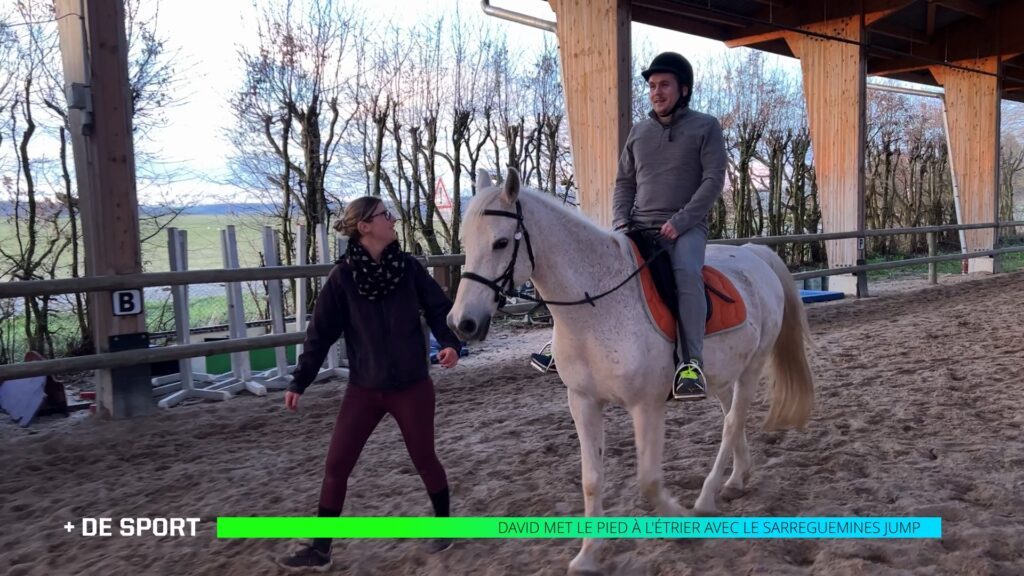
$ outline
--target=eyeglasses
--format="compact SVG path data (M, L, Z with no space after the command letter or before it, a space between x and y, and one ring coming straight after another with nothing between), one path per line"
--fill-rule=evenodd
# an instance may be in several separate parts
M384 211L373 214L363 220L366 222L372 222L376 218L383 215L388 222L394 222L396 219L392 212L389 210L384 210Z

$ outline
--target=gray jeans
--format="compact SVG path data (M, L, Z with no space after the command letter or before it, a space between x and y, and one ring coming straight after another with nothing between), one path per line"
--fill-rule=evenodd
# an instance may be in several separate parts
M698 225L685 232L672 243L667 240L661 239L662 244L672 244L669 253L675 277L680 317L685 335L685 342L690 358L702 360L704 333L707 310L702 273L708 231L702 226ZM680 361L683 356L680 348Z

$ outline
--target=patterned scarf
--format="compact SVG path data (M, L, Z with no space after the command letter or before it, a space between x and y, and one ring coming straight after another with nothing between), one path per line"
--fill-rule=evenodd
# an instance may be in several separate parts
M353 275L359 293L371 300L376 300L392 292L398 285L404 274L406 261L397 240L386 247L382 253L379 262L375 261L358 240L349 241L346 255L349 262L353 267Z

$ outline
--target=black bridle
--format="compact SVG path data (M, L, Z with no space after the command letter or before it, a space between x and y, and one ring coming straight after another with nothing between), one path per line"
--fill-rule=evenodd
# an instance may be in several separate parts
M616 291L641 272L658 256L667 250L666 246L661 246L635 270L617 285L595 296L584 291L584 298L573 301L553 301L528 295L515 289L514 273L521 241L525 241L532 272L535 267L535 260L529 233L524 224L520 200L515 200L516 213L500 210L485 209L482 214L510 218L517 221L512 256L509 263L502 274L493 280L472 272L463 272L461 277L484 284L494 292L495 302L501 303L503 297L514 297L549 306L553 305L568 306L587 304L594 306L596 301ZM657 226L643 230L658 230Z
M527 297L515 289L514 273L521 241L525 241L526 247L532 270L535 266L535 260L529 233L523 222L521 202L517 199L515 205L516 213L502 210L484 209L483 215L499 216L513 219L517 221L516 229L513 237L514 241L512 256L507 267L501 275L492 280L471 272L462 272L462 277L481 283L491 288L494 293L495 302L501 303L503 297Z

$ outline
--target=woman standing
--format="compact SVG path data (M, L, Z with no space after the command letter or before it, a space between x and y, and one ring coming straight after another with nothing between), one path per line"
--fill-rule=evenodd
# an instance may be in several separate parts
M330 442L319 501L318 517L338 517L342 511L349 477L368 438L386 413L397 421L409 455L423 481L437 516L449 516L449 492L445 471L436 454L434 444L434 386L429 374L428 355L420 318L421 310L441 349L437 359L444 369L457 365L459 341L445 323L452 303L416 258L400 250L392 214L376 197L362 197L351 202L334 228L350 238L347 253L333 269L319 295L294 376L284 397L287 409L296 410L302 393L313 382L331 346L344 334L349 363L348 383ZM331 539L319 538L281 561L286 568L327 568L330 564ZM449 548L452 542L440 539L432 544L434 552Z

